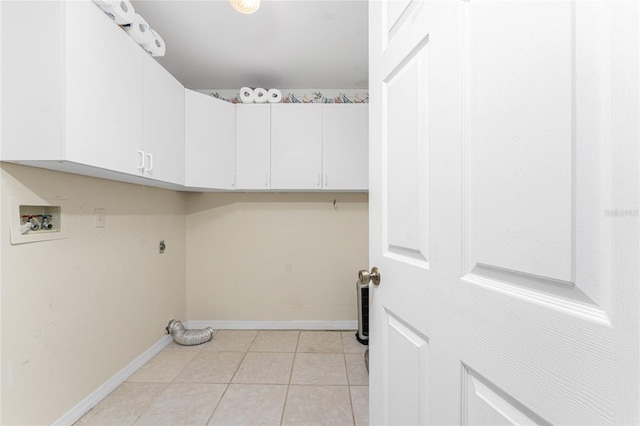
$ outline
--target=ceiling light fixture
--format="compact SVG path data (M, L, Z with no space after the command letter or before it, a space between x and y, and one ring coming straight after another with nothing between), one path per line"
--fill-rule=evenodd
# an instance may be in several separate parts
M254 13L259 9L260 5L260 0L229 0L230 4L232 5L234 9L241 13L246 14L250 14Z

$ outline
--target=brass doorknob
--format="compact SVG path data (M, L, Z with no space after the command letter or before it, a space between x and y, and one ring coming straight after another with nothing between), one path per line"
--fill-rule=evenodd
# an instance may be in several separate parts
M366 270L360 270L358 275L358 279L360 284L367 284L371 282L375 285L380 285L380 273L378 267L373 267L370 272Z

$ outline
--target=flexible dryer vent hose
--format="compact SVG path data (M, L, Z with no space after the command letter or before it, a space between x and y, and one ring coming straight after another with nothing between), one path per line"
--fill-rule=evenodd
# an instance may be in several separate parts
M180 321L176 321L172 319L166 328L168 334L172 335L176 343L188 346L200 344L210 341L212 339L214 330L209 326L203 329L195 330L187 330Z

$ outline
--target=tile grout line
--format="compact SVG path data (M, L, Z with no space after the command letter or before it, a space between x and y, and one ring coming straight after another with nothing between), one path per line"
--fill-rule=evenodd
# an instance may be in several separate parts
M250 350L250 349L256 338L259 333L259 331L257 331L247 348L244 352L244 354L232 376L229 381L229 385L233 383L233 380L236 376L247 356Z
M135 425L135 424L147 411L160 396L168 389L171 382L167 383L163 382L161 382L165 384L165 387L163 391L158 393L155 398L152 398L146 406L142 409L138 415L133 421L130 425Z
M251 346L259 333L259 330L253 338L244 352L244 354L238 365L236 369L226 385L225 389L219 399L207 421L207 424L209 424L216 412L228 390L229 390L233 380L240 368L246 357L249 352ZM219 352L224 352L223 350ZM216 333L217 335L217 330Z
M226 384L225 389L222 393L220 397L214 407L210 415L207 420L207 425L210 423L217 409L220 405L222 401L223 398L229 389L230 385L230 383Z
M351 385L350 380L349 369L347 361L347 355L344 350L344 336L341 331L340 337L341 335L341 343L343 347L343 356L345 367L345 372L347 380L347 388L350 406L351 408L352 421L352 425L356 424L355 416L355 412L352 395L351 394Z
M349 367L347 361L347 353L345 352L344 337L343 330L340 333L340 338L342 349L343 358L345 367L345 373L347 381L347 390L351 409L352 421L352 425L356 424L355 417L356 419L354 406L353 399L351 395L351 387L349 371Z
M207 424L210 422L217 408L220 404L229 387L229 384L225 384L225 388L217 402L213 408L212 412L211 413L207 419ZM215 337L218 333L219 330L215 330L212 336L212 338L208 343L212 342ZM201 349L197 351L196 356L202 351L202 347ZM185 382L188 383L194 383L192 382Z
M147 405L141 410L139 415L135 418L131 425L135 425L135 423L141 419L147 412L152 405L166 392L174 381L178 376L193 360L197 354L201 349L201 348L196 351L196 353L189 362L185 363L185 365L171 378L169 382L156 382L152 381L142 382L131 382L127 379L124 383L161 383L165 385L164 389L156 395L156 397L151 399ZM145 364L146 365L163 352L172 350L165 348Z
M301 336L302 331L298 329L298 335L294 352L294 356L292 361L291 370L289 376L289 381L288 381L286 393L280 420L280 425L282 426L284 421L284 417L286 409L292 377L296 359L297 357L299 344Z
M202 344L200 344L198 350L194 350L195 353L188 362L184 365L182 369L180 369L176 375L171 379L170 383L174 383L175 379L190 365L202 350Z

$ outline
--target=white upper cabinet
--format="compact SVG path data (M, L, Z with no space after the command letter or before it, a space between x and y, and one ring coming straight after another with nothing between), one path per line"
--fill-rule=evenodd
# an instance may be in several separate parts
M41 2L1 2L2 60L2 142L1 160L124 181L170 187L183 182L184 169L183 150L183 95L181 85L161 67L115 23L90 1L45 1ZM22 25L27 22L39 31L25 32Z
M61 154L60 140L63 124L60 118L64 114L61 101L62 89L60 82L60 53L59 19L44 19L49 16L56 17L60 14L60 4L53 2L0 2L0 26L2 45L0 49L2 70L1 74L2 116L0 128L2 132L1 157L3 161L14 160L59 158ZM24 31L24 22L35 22L28 19L33 14L38 31ZM44 66L58 65L43 72ZM37 15L38 10L43 16Z
M270 190L270 136L271 109L269 105L259 104L236 104L236 190Z
M235 105L198 92L186 89L185 94L185 162L186 166L185 185L191 188L218 189L234 190L235 160L235 144L236 116Z
M63 57L66 105L65 123L66 139L61 141L66 150L61 150L61 159L79 163L127 173L137 173L136 150L143 138L142 109L142 58L141 49L99 9L91 2L64 2L62 10L66 9L66 24L63 28L66 49L59 51Z
M136 147L142 140L142 55L139 46L92 3L79 2L2 2L2 76L3 80L2 89L2 161L66 161L127 173L136 174ZM38 31L24 32L23 22L30 22Z
M266 191L367 191L367 105L343 104L234 104L186 89L90 0L78 1L0 1L2 103L0 160L109 179L177 189ZM39 31L24 31L24 22Z
M345 191L368 191L368 104L279 104L270 106L255 104L237 104L236 140L237 190L271 190L315 191L322 190Z
M322 157L322 104L272 104L271 109L271 189L290 190L316 190L321 189Z
M323 176L323 190L361 190L366 191L368 187L368 104L323 104L323 148L322 152Z
M168 72L150 56L146 55L142 58L143 82L143 144L138 151L138 165L144 176L155 179L178 184L185 184L185 94L184 87Z

